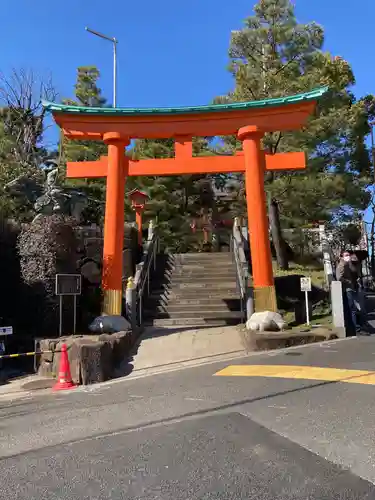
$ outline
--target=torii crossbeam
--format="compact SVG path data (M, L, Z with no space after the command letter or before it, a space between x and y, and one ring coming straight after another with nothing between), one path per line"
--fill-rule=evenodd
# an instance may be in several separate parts
M56 123L60 125L66 137L77 140L102 140L108 144L108 156L93 162L69 162L67 168L67 177L74 178L107 177L106 206L104 232L103 273L102 285L105 297L103 311L108 314L121 314L122 302L122 251L124 228L124 202L125 180L128 176L145 176L245 172L248 220L253 274L255 305L257 311L277 309L272 267L264 186L264 170L296 170L305 168L305 156L302 152L268 155L261 149L261 139L266 132L300 129L314 110L317 99L327 91L325 87L306 93L288 97L232 104L182 108L133 109L125 108L90 108L44 103L46 109L53 113ZM175 158L131 161L125 154L125 148L133 138L175 138ZM232 156L214 156L192 157L192 136L235 135L242 141L243 150Z

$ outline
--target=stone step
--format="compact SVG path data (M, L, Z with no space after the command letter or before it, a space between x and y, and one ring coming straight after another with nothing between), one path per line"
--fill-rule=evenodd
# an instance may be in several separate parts
M163 263L153 277L151 285L151 295L146 299L144 312L145 324L151 324L155 326L220 326L230 324L238 324L242 321L243 315L240 310L239 293L237 287L236 270L231 253L190 253L172 255L165 257Z
M173 319L177 318L190 318L195 317L205 319L211 319L241 318L241 311L237 311L223 310L223 309L219 311L210 310L199 312L198 311L195 315L191 310L183 311L184 310L176 311L160 312L154 315L154 317L160 319L165 318L169 318ZM153 312L149 311L151 313Z
M194 271L198 271L202 269L232 268L230 269L235 269L235 264L232 260L222 261L216 261L209 260L205 261L198 261L190 263L175 263L169 268L174 270L179 269L184 269Z
M236 287L226 288L218 288L220 287L213 288L166 288L155 290L151 290L149 295L152 299L164 297L164 298L169 300L174 299L178 300L183 299L189 299L194 298L198 299L211 298L223 298L223 299L236 297L237 299L240 295L240 291Z
M221 295L215 298L207 298L206 296L199 298L195 296L192 298L181 298L177 299L175 298L169 299L165 297L152 297L147 298L147 303L150 309L160 306L166 307L167 306L173 307L178 306L184 307L185 306L203 306L207 308L207 309L211 306L230 307L230 309L234 309L238 307L240 309L240 300L238 294L234 297L222 297Z
M236 283L236 275L231 274L227 274L220 276L219 274L218 276L210 274L210 275L183 276L174 275L171 279L170 283L174 285L184 283L188 284L193 283L205 283L209 284L222 283Z
M227 318L223 319L207 318L186 318L174 319L168 318L170 319L156 319L149 321L145 321L145 325L151 325L157 327L168 327L172 326L191 327L191 326L199 328L199 327L216 326L236 325L242 322L241 318Z
M224 268L235 269L235 262L231 259L225 260L220 260L216 261L207 259L202 261L185 262L181 262L177 261L168 263L167 265L159 266L159 269L163 268L168 271L183 270L195 271L199 271L203 269L211 269L209 270Z
M237 289L227 290L208 290L204 291L188 290L181 293L178 291L174 291L168 290L161 293L152 293L146 298L151 301L160 300L164 302L174 302L181 303L181 301L194 299L200 302L205 299L218 301L238 299L240 298L240 293Z
M218 263L214 265L211 263L207 263L207 265L191 266L181 265L177 265L163 270L163 272L167 272L169 274L180 273L184 272L185 273L192 273L211 272L215 272L219 271L223 272L228 271L232 272L236 272L236 266L231 263Z
M231 281L205 282L204 281L200 282L193 281L191 282L178 282L176 283L172 282L170 288L172 291L176 290L187 290L202 289L209 290L236 289L237 285L235 281Z
M154 288L159 288L165 286L171 287L175 285L178 286L184 283L189 285L193 283L202 284L207 283L207 286L211 286L217 284L226 283L232 285L237 283L237 279L236 275L230 275L226 274L221 276L209 275L183 276L176 275L172 277L165 276L164 279L155 280L151 280Z
M205 265L211 263L215 264L216 263L233 263L233 259L231 254L225 253L227 254L200 254L192 255L188 257L180 258L176 258L167 262L175 266L178 265Z
M149 298L153 299L157 299L162 298L170 300L171 299L179 300L198 299L214 299L239 298L239 293L236 288L218 289L217 288L211 289L206 289L202 288L200 289L195 289L173 290L168 289L162 290L152 290Z
M235 264L235 261L231 254L225 254L225 258L218 258L215 256L211 256L203 258L196 257L192 258L179 259L169 260L167 263L168 265L173 267L180 266L196 267L203 266L207 266L211 264L221 264L225 263L229 265Z
M236 268L235 263L231 261L221 262L216 262L209 261L205 262L201 262L194 264L176 264L168 268L175 271L181 270L185 270L191 272L199 272L203 270L210 270L212 271L216 269L228 269L235 270Z
M203 258L209 256L227 256L229 252L189 252L185 253L176 253L170 254L168 255L174 258L178 258L203 257Z
M170 276L181 275L189 275L212 274L236 274L236 268L230 265L222 264L223 265L207 266L202 266L198 268L193 269L189 267L181 266L176 267L173 269L166 270L161 274Z
M192 304L188 305L174 304L160 304L155 307L148 306L144 313L145 315L149 315L162 313L175 314L181 313L182 314L189 313L193 316L196 312L199 316L206 313L220 313L225 312L229 313L236 312L240 311L240 303L239 300L235 307L230 308L224 303L205 304Z

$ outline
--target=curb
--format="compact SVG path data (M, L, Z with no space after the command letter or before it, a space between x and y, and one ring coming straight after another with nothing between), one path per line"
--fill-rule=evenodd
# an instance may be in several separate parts
M325 330L319 329L302 332L266 332L262 333L249 331L244 328L239 331L243 344L246 350L254 352L277 350L285 348L302 346L322 342L340 339L339 333L332 330Z
M80 392L93 392L109 386L115 384L163 374L201 366L208 365L250 357L258 356L262 357L267 356L276 356L285 352L317 346L323 347L345 341L358 340L357 337L335 338L337 339L328 340L322 336L320 339L313 342L264 350L253 350L249 351L245 349L240 351L233 351L229 353L216 354L212 356L177 362L135 370L129 374L103 382L95 384L83 386L79 386L73 391L62 392L58 395L63 396ZM38 395L48 395L53 394L47 389L29 391L17 390L18 391L0 393L0 400L8 400L25 398L29 398ZM283 339L275 339L285 341L290 340L290 337L300 337L304 335L305 339L307 334L292 334L284 335ZM269 338L264 340L271 340Z
M250 352L246 351L238 351L227 354L216 355L212 357L199 358L192 360L165 365L152 367L145 369L135 370L129 375L124 376L104 382L88 386L81 386L77 387L74 393L80 392L93 392L94 390L107 387L113 384L135 380L152 376L162 375L166 373L170 373L184 369L194 368L202 366L240 359L247 357L260 356L273 356L298 349L303 349L319 345L322 347L335 344L344 341L356 340L356 337L348 337L329 340L324 340L307 344L299 345L277 349ZM68 392L64 394L70 394Z

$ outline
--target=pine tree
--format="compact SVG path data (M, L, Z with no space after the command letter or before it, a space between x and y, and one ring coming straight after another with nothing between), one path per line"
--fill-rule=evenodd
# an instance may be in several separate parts
M368 102L374 99L370 96L365 100L357 100L351 90L355 80L351 67L345 60L323 51L324 29L315 23L299 24L295 18L294 6L290 0L259 0L254 9L254 15L246 19L242 30L233 33L230 48L230 69L235 80L235 89L226 96L221 96L218 101L242 101L289 95L310 90L328 84L330 91L319 103L317 113L303 130L298 132L266 134L263 143L264 148L271 153L304 150L308 156L308 163L306 172L267 173L266 179L272 234L280 267L287 268L288 264L280 230L280 221L282 227L298 227L318 219L331 221L344 216L350 217L367 206L369 199L367 190L370 166L365 140L368 130ZM225 144L231 150L240 146L236 138L229 138Z

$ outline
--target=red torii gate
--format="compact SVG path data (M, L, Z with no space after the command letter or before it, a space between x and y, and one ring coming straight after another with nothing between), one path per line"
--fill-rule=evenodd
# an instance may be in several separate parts
M124 228L124 202L125 180L128 176L145 176L245 172L247 206L255 302L256 310L276 310L276 304L264 187L264 170L292 170L305 168L305 156L302 152L268 155L261 149L261 139L266 132L300 129L314 110L317 99L327 91L325 87L306 93L288 97L241 103L195 107L143 109L115 108L94 108L44 103L45 108L52 112L56 123L60 125L66 137L77 140L102 140L108 144L108 156L93 162L69 162L67 166L67 178L107 177L107 187L104 231L103 276L102 283L104 294L103 312L110 314L122 314L122 252ZM130 160L125 154L125 148L133 138L171 138L175 138L175 158L166 159ZM243 144L243 150L232 156L192 157L192 136L214 136L236 134Z

